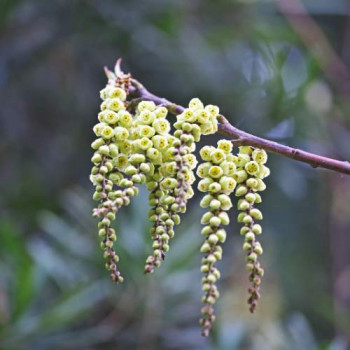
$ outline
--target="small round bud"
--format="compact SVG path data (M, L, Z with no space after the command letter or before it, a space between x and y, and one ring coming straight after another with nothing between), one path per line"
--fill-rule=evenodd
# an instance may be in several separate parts
M246 232L245 236L245 240L248 242L252 242L255 238L255 236L253 232L249 231L247 232Z
M257 224L255 224L252 226L252 230L254 234L258 235L262 233L262 229L261 225Z
M252 157L254 161L260 164L265 164L267 161L267 154L265 150L259 149L255 149L252 153Z
M219 229L216 233L216 235L221 243L224 243L226 239L226 231L223 229Z
M215 245L218 241L219 240L216 234L210 234L208 238L208 242L213 245Z
M250 210L249 213L252 218L258 220L262 220L263 218L263 216L260 210L255 208L254 208Z
M217 227L220 226L221 222L221 219L219 217L215 216L214 216L212 217L211 217L209 221L211 226L213 227Z
M219 140L217 144L219 149L223 150L224 152L228 154L229 153L232 151L232 142L231 142L228 140Z
M257 162L254 161L250 161L245 164L245 170L246 170L248 174L252 175L256 175L258 174L260 170L259 165Z
M216 210L220 208L221 204L222 203L218 200L217 199L213 199L212 201L211 199L210 205L210 209L212 210Z
M248 188L244 185L239 185L236 190L235 193L236 196L241 196L245 195L248 191Z

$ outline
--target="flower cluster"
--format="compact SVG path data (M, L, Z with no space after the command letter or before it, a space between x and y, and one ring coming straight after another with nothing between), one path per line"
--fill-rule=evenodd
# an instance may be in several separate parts
M201 157L204 162L197 168L197 174L201 179L198 185L198 189L206 194L201 201L201 206L208 210L202 217L201 222L204 226L201 233L205 236L205 241L201 247L201 251L204 255L202 262L201 271L205 274L202 280L204 295L202 301L205 304L202 309L203 316L200 321L203 328L202 334L206 337L209 333L215 318L213 305L219 296L219 293L217 289L216 282L220 277L220 273L216 266L216 262L222 258L222 247L218 244L226 242L226 232L223 226L230 224L227 212L233 205L229 196L234 190L236 186L236 182L233 177L236 167L233 161L234 157L231 153L232 147L232 143L226 140L222 140L217 143L217 148L210 146L203 147L200 152Z
M145 273L153 272L154 268L160 266L169 248L169 241L174 235L174 226L180 223L180 214L186 211L187 200L193 196L192 184L195 179L193 171L197 164L196 158L193 154L195 142L200 140L201 134L208 134L217 131L218 107L210 105L205 107L199 99L192 99L183 113L177 116L174 135L171 131L170 122L166 119L168 111L164 106L157 106L153 101L140 101L134 111L128 98L130 75L119 75L106 71L109 80L107 86L99 93L102 99L101 110L97 117L99 121L93 128L97 138L91 146L95 151L92 161L94 165L91 176L91 180L95 186L95 192L93 198L100 202L93 214L99 218L99 234L102 239L101 245L107 260L106 267L111 273L111 278L119 283L123 280L117 268L118 257L113 248L113 244L117 237L111 225L116 213L121 207L130 203L130 199L138 194L137 184L145 184L150 193L149 198L150 209L149 216L152 226L150 230L153 241L153 254L146 259Z
M167 146L162 142L164 148L162 152L162 164L158 167L159 171L158 182L154 181L146 186L152 191L150 195L150 203L153 207L150 213L150 218L154 224L151 229L151 233L153 238L153 254L147 258L145 269L146 273L153 272L154 268L159 266L169 248L168 242L174 235L174 226L180 222L179 213L185 213L188 199L192 197L194 193L192 187L195 177L193 171L197 164L197 159L193 153L196 147L194 143L199 141L202 135L213 133L217 130L217 118L219 111L218 107L211 105L204 106L198 98L194 98L189 102L189 106L181 114L177 116L177 121L173 124L176 130L173 136L169 136L167 140Z
M122 283L123 279L117 267L117 263L119 259L113 248L114 243L117 238L115 231L111 226L111 222L115 219L115 214L120 207L130 203L130 197L137 195L138 189L134 186L134 182L124 176L122 171L127 156L124 152L123 143L128 139L132 116L126 111L124 102L126 98L126 94L125 89L109 84L100 93L102 99L101 110L98 116L99 123L94 126L93 130L97 138L91 145L95 152L92 158L93 166L90 178L95 187L94 200L99 201L99 206L94 211L94 215L99 218L99 235L102 239L101 246L104 252L104 256L107 261L106 268L110 273L110 278L114 281ZM114 189L117 184L118 190Z
M168 112L166 108L162 106L156 106L152 101L143 101L138 104L136 113L135 124L135 136L137 143L136 151L143 153L146 161L151 170L147 175L145 183L147 188L150 192L149 197L149 203L152 207L149 213L149 217L152 224L150 231L153 242L153 254L147 258L145 268L145 273L153 273L154 267L159 267L166 253L169 249L168 243L170 238L174 236L173 225L180 220L178 216L170 216L169 209L173 202L168 190L163 183L163 176L160 171L163 165L168 159L169 150L174 144L175 139L170 133L170 125L166 117Z
M261 197L258 192L266 188L263 179L269 175L269 170L265 165L267 157L266 151L248 146L241 146L237 155L232 155L232 142L225 140L220 140L216 148L212 146L205 146L201 149L200 154L203 161L197 169L197 174L201 179L198 184L198 189L206 194L201 201L201 206L209 210L202 216L201 223L206 226L202 229L202 233L206 238L200 252L206 254L202 260L201 271L205 274L202 281L205 294L202 301L205 305L202 309L203 316L200 321L203 328L203 335L208 335L215 317L213 306L219 295L217 288L215 284L220 275L215 263L222 258L222 248L218 245L226 240L226 230L221 226L229 224L229 218L226 212L233 206L229 195L234 191L237 197L243 197L238 200L238 222L244 223L240 233L246 237L243 248L247 253L247 268L250 272L249 279L251 283L248 302L250 306L250 311L253 312L260 297L259 289L263 272L257 257L262 254L262 247L255 237L263 232L261 226L254 222L262 219L262 214L254 205L261 202Z
M131 100L129 92L131 88L131 76L117 71L116 74L106 70L109 79L107 85L100 93L102 101L97 124L92 128L97 138L92 144L94 152L92 159L93 167L89 178L95 187L93 199L99 202L93 213L99 219L98 228L107 269L110 273L110 278L117 283L123 281L117 265L119 258L114 249L114 243L117 239L116 231L111 226L119 209L129 204L132 198L138 195L138 185L144 184L149 191L149 196L152 245L153 252L146 260L144 273L152 273L156 267L160 266L169 248L169 241L174 235L174 226L180 224L180 214L185 213L188 201L194 194L192 186L195 179L194 170L198 164L194 151L201 136L215 133L218 129L219 107L212 105L205 106L198 98L192 99L173 125L175 129L173 133L167 117L168 109L151 101L140 100ZM262 219L262 212L254 206L262 201L259 192L266 188L263 179L269 175L269 170L266 166L267 153L263 150L248 146L240 146L238 155L233 155L231 141L219 140L216 147L206 145L199 151L202 161L197 170L199 179L198 190L205 193L201 201L201 206L207 209L200 222L204 225L201 233L206 238L200 249L204 255L202 259L201 270L204 275L202 281L202 288L204 292L201 323L204 337L208 335L215 319L214 306L219 296L216 283L221 276L216 264L222 257L222 244L226 239L226 231L224 227L229 224L228 212L232 206L230 195L234 192L239 199L237 204L239 212L238 222L244 224L240 232L245 238L243 249L246 253L246 257L250 283L248 300L250 311L254 312L260 297L259 288L264 271L261 267L258 258L262 253L262 248L256 237L262 233L262 227L255 222Z
M245 238L243 249L246 253L246 258L247 262L246 266L249 273L249 280L251 284L248 290L249 294L248 302L250 306L249 310L253 313L260 298L259 291L262 277L264 273L263 269L260 265L258 258L263 252L261 245L257 240L256 236L262 233L262 229L261 225L255 222L262 220L263 216L260 210L255 208L255 204L261 203L262 199L258 192L265 190L266 186L263 179L270 174L269 168L265 166L267 159L267 155L264 150L247 146L240 146L236 161L237 170L234 176L238 184L235 193L236 197L241 197L238 201L237 207L240 212L238 216L238 222L244 224L240 231L241 235Z

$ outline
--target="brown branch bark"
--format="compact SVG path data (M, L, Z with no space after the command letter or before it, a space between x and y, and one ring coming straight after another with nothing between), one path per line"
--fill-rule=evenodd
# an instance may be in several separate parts
M342 161L318 155L298 149L293 148L279 143L250 134L239 129L230 124L224 116L220 116L219 123L219 133L231 138L234 145L248 145L264 149L267 151L309 164L314 168L322 168L331 170L345 174L350 175L350 161ZM169 112L175 115L182 113L185 107L176 104L164 98L155 95L150 92L139 82L135 79L132 79L132 85L130 89L131 96L135 98L140 98L152 101L158 105L164 105L169 111Z

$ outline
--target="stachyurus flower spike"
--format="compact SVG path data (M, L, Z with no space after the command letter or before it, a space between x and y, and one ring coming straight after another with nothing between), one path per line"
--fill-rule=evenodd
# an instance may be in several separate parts
M217 148L205 146L201 149L200 153L201 157L204 162L198 167L197 174L202 180L198 183L198 189L206 194L202 199L200 204L203 208L207 208L207 212L202 217L201 222L204 226L201 233L206 238L200 250L204 255L202 262L201 270L204 275L202 282L202 288L205 294L202 299L204 305L202 308L202 317L199 321L203 328L202 335L208 336L215 318L213 306L220 295L215 282L220 278L220 273L216 265L217 261L222 260L222 249L220 244L225 242L226 238L226 231L224 227L229 224L229 218L227 212L232 206L230 195L234 190L236 186L236 181L232 178L236 167L232 160L231 150L232 146L231 142L226 140L220 140L218 144Z
M259 192L265 190L266 186L263 179L269 175L270 171L265 165L268 156L264 150L255 148L248 146L243 146L239 148L239 152L235 160L237 167L237 172L233 175L239 184L235 192L237 197L242 197L238 201L237 207L240 212L238 216L238 222L244 225L241 229L240 233L244 236L245 240L243 245L243 249L246 253L246 267L249 272L249 280L251 285L248 290L249 294L248 302L250 306L249 308L252 313L255 311L260 295L260 291L261 278L264 274L264 270L261 266L258 258L264 252L256 237L262 233L262 227L255 222L263 219L261 211L254 206L262 201Z
M94 209L94 216L98 217L99 221L98 226L101 239L101 247L104 252L104 257L106 260L106 268L110 273L110 278L116 282L123 282L123 278L120 274L117 265L119 258L113 247L117 238L115 230L111 227L111 223L115 220L116 213L121 207L130 204L130 198L138 194L133 177L125 173L125 169L129 163L128 155L129 151L125 146L129 139L132 122L132 117L126 110L126 100L128 92L128 87L130 83L128 75L121 75L117 76L107 70L107 76L109 79L106 87L100 91L100 96L103 101L100 107L100 112L98 115L98 123L94 126L93 131L98 138L91 144L95 152L92 158L93 166L90 179L95 187L94 200L99 202L98 207Z

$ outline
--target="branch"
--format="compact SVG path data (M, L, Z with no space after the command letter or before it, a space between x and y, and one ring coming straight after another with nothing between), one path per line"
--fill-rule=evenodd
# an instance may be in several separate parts
M314 168L323 168L350 175L350 162L346 161L341 161L334 159L321 156L301 150L297 149L269 140L250 134L239 129L230 124L224 116L220 116L219 123L218 132L226 136L232 138L233 145L248 145L264 149L269 152L281 155L310 165ZM135 79L131 79L130 95L134 98L143 98L141 99L152 101L156 104L165 106L169 111L171 113L175 115L182 113L185 108L166 99L157 96L148 91L142 84Z

